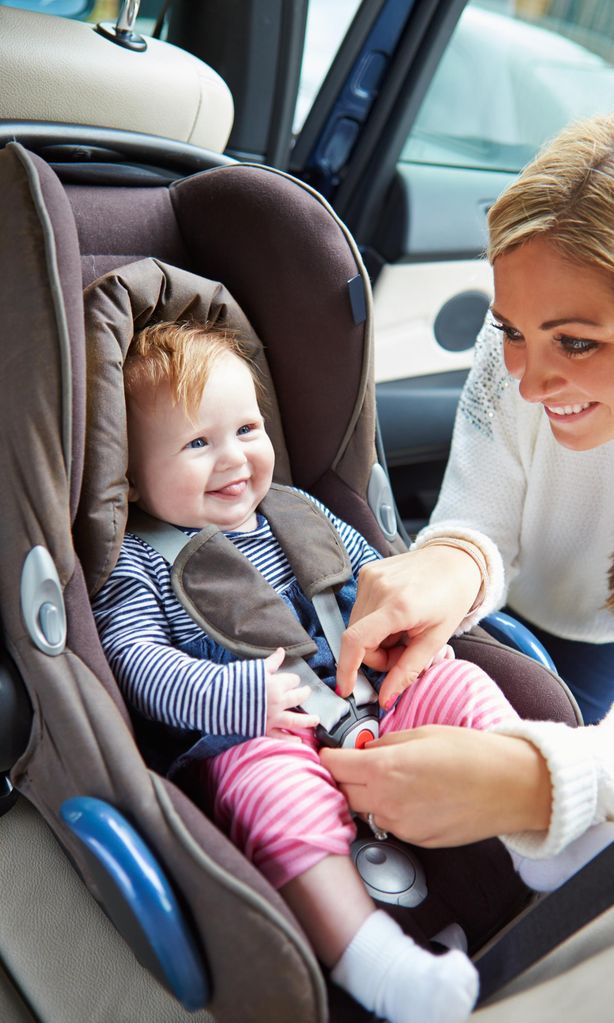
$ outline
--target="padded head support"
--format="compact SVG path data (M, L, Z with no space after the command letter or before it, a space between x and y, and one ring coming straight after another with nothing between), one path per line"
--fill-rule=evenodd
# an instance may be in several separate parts
M88 428L86 438L84 473L81 500L74 528L75 542L91 593L98 591L115 564L123 538L127 515L127 452L123 362L135 332L153 322L182 320L226 325L238 331L245 341L270 396L267 425L277 456L277 480L290 482L288 459L272 383L261 343L241 309L223 285L151 259L144 259L107 274L87 288L84 295L87 353Z
M376 458L374 441L375 407L372 362L372 307L369 280L354 240L322 197L302 183L281 172L260 166L232 165L205 171L163 188L120 188L68 185L67 190L77 220L84 276L88 280L149 254L213 280L223 281L265 345L267 360L281 412L293 483L318 497L384 553L391 551L366 500L371 470ZM364 293L366 317L355 316L348 281Z

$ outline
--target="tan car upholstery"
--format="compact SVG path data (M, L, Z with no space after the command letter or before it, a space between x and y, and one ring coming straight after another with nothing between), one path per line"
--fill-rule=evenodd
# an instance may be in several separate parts
M225 148L232 125L234 112L230 91L218 74L194 56L168 43L148 38L145 52L136 52L121 47L97 32L91 24L0 6L0 118L94 125L162 136L217 152Z

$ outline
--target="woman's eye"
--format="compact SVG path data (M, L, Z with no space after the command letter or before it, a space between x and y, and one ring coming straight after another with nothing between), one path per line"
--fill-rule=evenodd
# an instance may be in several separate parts
M523 340L521 333L514 328L507 324L495 323L492 325L503 334L505 340L514 342Z
M564 353L572 357L585 354L599 347L599 343L588 339L576 338L565 335L558 335L554 339Z
M205 447L207 443L206 438L200 437L188 442L186 448L192 449L196 449Z

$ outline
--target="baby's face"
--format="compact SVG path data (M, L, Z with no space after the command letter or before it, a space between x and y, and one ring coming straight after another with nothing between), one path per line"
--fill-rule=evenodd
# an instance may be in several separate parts
M249 530L256 527L255 510L266 494L272 482L274 453L260 414L253 380L248 368L237 356L229 353L222 356L214 363L194 419L188 417L181 405L173 404L169 387L160 387L146 403L129 402L128 414L130 498L155 517L176 525L201 528L210 523L226 530Z

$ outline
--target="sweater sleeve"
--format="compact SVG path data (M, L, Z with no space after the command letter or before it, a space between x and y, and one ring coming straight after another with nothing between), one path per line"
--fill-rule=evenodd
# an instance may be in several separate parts
M550 824L547 832L528 831L512 835L500 836L507 846L524 856L539 859L555 855L592 825L607 820L614 820L614 706L599 724L573 729L561 723L514 720L503 723L492 730L498 733L527 739L538 749L546 761L552 785L552 802Z
M522 399L518 396L515 382L507 373L503 360L501 336L488 316L476 343L474 363L461 395L455 422L450 455L438 501L427 527L417 535L413 548L419 548L431 539L448 537L469 540L479 548L486 562L487 576L483 600L480 606L460 623L459 632L466 631L492 610L504 603L518 550L526 482L520 440L526 433L523 417Z
M192 657L172 646L169 625L160 595L142 567L125 565L113 573L94 601L93 609L103 649L126 700L150 719L181 728L197 730L204 734L255 736L265 734L266 718L265 668L262 660L240 660L224 665Z

